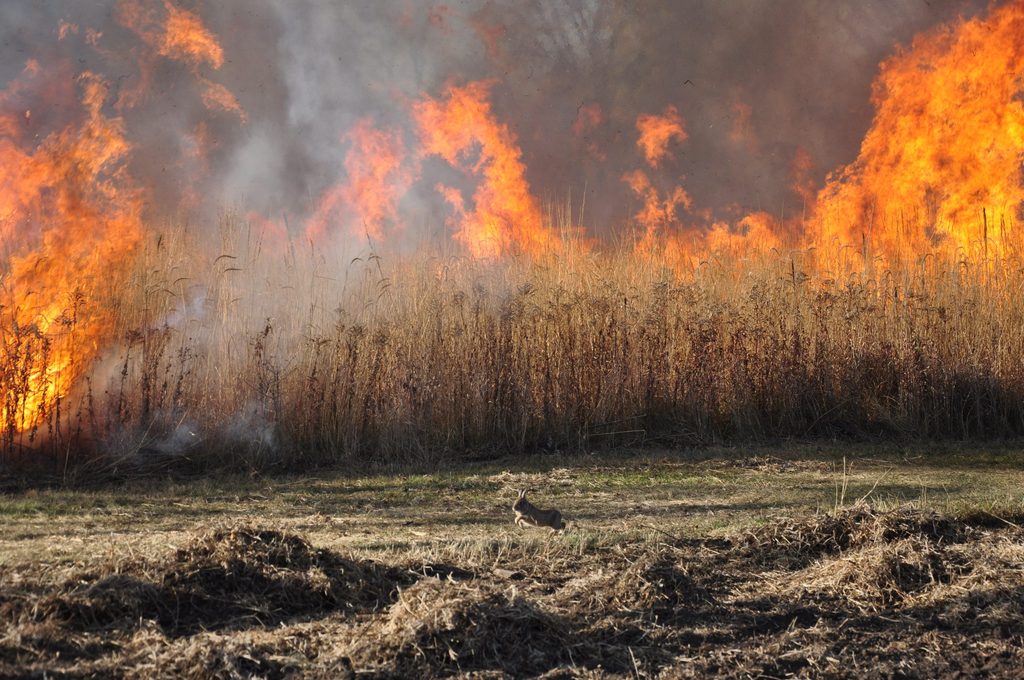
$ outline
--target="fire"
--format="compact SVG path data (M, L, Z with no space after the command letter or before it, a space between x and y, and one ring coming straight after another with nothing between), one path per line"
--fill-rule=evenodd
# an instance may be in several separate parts
M634 216L635 222L645 230L636 243L637 251L647 255L665 254L666 250L677 251L685 250L676 241L675 231L680 226L679 212L681 208L686 211L692 210L693 202L689 194L682 186L678 185L662 194L654 184L646 171L638 169L624 175L623 179L637 198L642 202L642 206ZM687 139L683 121L675 107L670 105L662 115L642 114L637 118L636 127L639 133L637 144L649 166L656 170L662 159L668 155L668 143L674 139L681 143Z
M79 31L79 26L76 24L68 22L64 20L60 20L58 23L58 40L64 40L69 34L77 34Z
M207 110L228 112L237 115L244 124L248 117L230 89L199 74L201 66L205 65L217 71L224 64L224 52L215 35L207 29L197 14L177 7L168 0L164 0L162 17L157 4L143 0L120 0L117 9L117 21L135 33L157 56L187 64L201 87L200 97ZM139 65L140 73L137 87L123 92L118 106L129 108L136 106L142 101L151 85L154 58L152 54L142 56Z
M638 145L641 149L648 164L653 168L657 168L663 158L669 155L668 145L673 139L680 143L685 142L688 136L684 128L682 120L675 106L669 105L661 115L651 114L642 114L637 118L636 127L640 134L638 141Z
M324 193L315 213L306 226L307 237L314 242L320 242L334 224L341 223L347 236L384 239L386 227L400 227L397 203L412 181L412 174L404 165L406 154L402 135L397 130L382 130L375 127L370 119L361 119L346 135L345 140L351 145L343 160L348 181Z
M646 170L638 169L624 175L623 179L643 205L633 218L643 229L634 249L643 256L654 258L678 270L692 266L695 258L711 253L723 253L739 258L781 247L784 241L779 224L771 215L760 211L748 214L733 225L723 221L714 221L709 210L695 210L693 199L683 186L677 184L671 189L661 193ZM669 106L663 115L640 115L636 126L640 134L637 143L648 165L655 170L668 154L668 143L674 139L681 143L687 139L683 121L675 107ZM757 144L750 127L750 108L738 102L734 107L739 127L734 125L730 141L745 143L751 151L756 151ZM806 181L805 175L810 171L810 158L798 153L798 181ZM683 224L684 213L689 221Z
M752 120L752 109L750 105L738 99L734 99L731 105L732 123L729 133L729 139L734 145L745 147L750 154L759 154L759 145L753 129Z
M940 250L998 251L1012 245L1003 227L1017 219L1024 196L1021 167L1024 150L1024 3L1014 2L992 11L987 17L963 21L917 38L909 50L902 51L884 62L872 93L877 112L854 163L832 175L818 198L815 230L822 244L866 244L893 259Z
M223 51L214 35L208 30L196 14L176 7L168 0L163 2L166 18L162 21L154 4L139 0L120 0L117 9L118 22L135 32L141 39L165 58L185 62L195 69L205 63L218 70L224 62Z
M710 252L726 252L738 258L780 247L782 242L778 234L778 227L774 218L769 214L762 212L755 212L747 215L740 220L733 230L724 223L716 223L706 236L703 250Z
M164 3L167 13L165 29L160 46L160 53L169 58L183 61L197 66L206 61L213 69L219 69L224 61L223 51L216 39L206 28L198 16L186 10L177 8L167 0Z
M53 32L62 50L95 50L93 64L127 78L110 102L107 83L99 74L71 72L72 61L42 64L32 61L0 97L0 348L8 362L21 361L21 376L0 372L1 415L7 431L32 429L43 423L117 331L116 311L102 302L105 289L122 278L142 233L143 193L127 172L132 149L121 115L144 128L162 126L164 118L147 116L157 78L170 79L166 100L192 89L189 104L170 117L153 154L134 159L142 178L150 166L187 181L174 195L177 207L199 206L209 192L208 174L231 166L233 137L223 119L208 121L212 111L249 119L232 90L212 78L226 64L226 52L198 13L169 0L118 0L113 26L93 27L61 20ZM1010 235L1024 202L1024 1L1016 0L979 17L930 32L883 63L872 97L878 111L853 163L833 174L819 193L811 154L797 147L788 177L778 178L803 204L803 210L765 202L774 214L728 207L729 223L691 197L686 177L670 174L673 158L689 140L688 125L674 105L635 117L635 138L622 139L623 101L582 101L561 108L561 124L588 170L625 149L636 161L624 168L609 167L585 176L625 182L636 202L637 251L680 264L713 251L744 257L753 252L798 245L833 251L833 245L855 244L896 259L938 251L999 254L1016 246ZM332 236L388 242L401 236L406 217L401 206L418 203L422 192L403 202L406 193L437 181L427 173L446 162L449 179L435 187L448 208L452 237L474 258L493 259L512 254L542 257L560 243L530 185L517 134L492 103L490 82L478 81L424 94L412 101L405 128L390 115L388 128L364 117L342 136L344 180L326 191L305 221L305 235L316 243ZM788 147L767 139L762 147L754 135L754 109L736 94L729 103L732 121L719 132L737 156ZM469 18L493 59L514 48L505 28ZM319 154L289 140L281 146L281 168L319 164ZM455 36L463 16L438 4L428 18L445 36ZM250 220L277 242L288 242L287 226L252 213ZM282 105L273 124L293 131L290 107ZM174 143L180 143L181 159L173 158ZM380 110L371 101L359 111Z
M205 107L212 111L219 110L237 115L243 124L249 119L241 107L234 94L223 85L201 78L200 81L203 86L201 98Z
M644 204L634 216L635 221L644 229L644 233L640 238L637 245L639 251L650 254L655 253L670 235L671 230L679 225L679 209L690 210L692 206L692 199L682 186L677 186L663 198L657 189L643 170L637 170L624 176L624 180L630 187L633 192Z
M0 379L3 401L0 414L5 431L31 429L42 423L116 330L112 313L101 308L97 296L124 273L123 263L141 238L141 195L125 174L124 162L130 150L121 120L103 115L108 89L102 78L85 72L77 80L81 93L81 120L48 134L33 148L24 148L32 140L5 111L0 146L0 206L5 227L2 233L4 307L0 311L3 323L0 339L3 368ZM17 91L22 85L16 82L7 92Z
M593 102L588 104L582 105L578 108L576 117L570 127L572 133L575 138L584 142L588 156L598 161L603 161L607 160L607 155L593 138L593 134L605 123L605 116L600 104Z
M541 211L525 177L526 170L514 132L496 120L489 102L489 83L476 82L461 86L449 86L441 99L427 97L413 104L413 112L419 131L423 156L437 155L467 175L479 177L480 181L473 195L473 207L468 207L461 191L444 185L437 187L456 213L453 221L455 238L466 246L474 257L495 258L512 251L538 256L548 252L556 242L555 234L543 221Z
M815 204L815 182L813 178L814 163L809 153L802 147L798 147L790 164L791 190L801 199L804 210L812 210Z

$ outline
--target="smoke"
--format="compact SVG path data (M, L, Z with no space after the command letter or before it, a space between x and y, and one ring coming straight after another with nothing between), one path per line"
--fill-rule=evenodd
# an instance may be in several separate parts
M417 133L410 112L414 102L441 95L446 85L488 80L494 115L517 135L531 189L543 202L585 204L584 224L597 235L621 228L641 206L622 176L646 165L637 144L636 118L676 108L688 133L649 177L662 192L683 186L696 207L720 219L734 219L758 210L776 215L799 211L804 200L792 188L795 159L808 169L800 181L821 186L827 172L852 160L871 118L870 87L882 60L925 28L985 9L982 0L936 0L911 3L772 0L724 3L711 0L686 2L579 0L568 4L536 0L477 0L432 4L415 1L348 3L319 0L174 1L171 5L196 13L223 48L224 64L192 63L155 53L122 17L126 4L166 14L163 0L91 0L59 3L3 3L0 7L0 82L11 83L31 58L54 74L93 71L112 84L111 108L116 106L136 147L130 157L132 176L149 190L150 218L213 219L222 209L237 208L296 226L314 214L319 198L346 178L347 133L364 119L414 140ZM428 161L398 207L412 229L435 233L450 210L434 186L469 181L444 163ZM22 101L5 100L3 105L32 107L42 136L48 117L59 119L61 101L36 102L27 93ZM209 104L210 87L223 87L236 98L242 113Z

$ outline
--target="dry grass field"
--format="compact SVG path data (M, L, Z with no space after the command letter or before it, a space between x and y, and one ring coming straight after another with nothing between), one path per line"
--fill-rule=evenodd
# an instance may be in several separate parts
M212 249L208 237L174 226L147 239L134 258L126 283L93 292L91 301L65 310L63 330L39 331L12 321L0 336L0 380L5 396L0 447L0 469L37 465L36 478L69 478L83 465L94 474L168 466L256 470L395 464L654 444L665 446L814 438L858 440L991 439L1024 436L1024 270L1014 254L984 257L982 252L885 265L853 252L786 251L744 256L719 253L680 271L664 260L612 248L593 253L570 239L547 258L483 261L426 247L419 255L345 257L292 242L273 243L244 221L227 218ZM100 316L106 337L89 338Z
M1024 0L916 3L414 2L112 0L83 3L0 3L0 271L0 678L854 677L858 678L1022 677L1024 643ZM519 489L569 522L562 534L515 527L511 507Z
M235 477L189 481L137 481L94 489L23 490L0 497L0 677L705 677L780 677L804 675L872 677L1013 677L1024 661L1024 500L1024 454L1015 448L825 446L622 452L616 455L545 456L398 474ZM559 507L571 525L562 536L515 528L510 505L522 486L538 505Z

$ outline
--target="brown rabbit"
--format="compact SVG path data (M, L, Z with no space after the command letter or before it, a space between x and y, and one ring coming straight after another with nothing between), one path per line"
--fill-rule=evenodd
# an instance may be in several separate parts
M546 527L551 529L552 533L564 530L566 526L562 519L561 513L556 509L542 510L532 505L526 498L526 488L519 491L517 499L512 508L515 513L515 523L521 527L525 526Z

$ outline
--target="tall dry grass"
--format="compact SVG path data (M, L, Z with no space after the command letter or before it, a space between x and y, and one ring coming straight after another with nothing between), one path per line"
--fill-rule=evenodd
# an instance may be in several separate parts
M894 268L844 248L832 253L774 252L747 259L720 255L675 270L623 249L591 253L571 242L544 261L479 262L441 251L389 257L312 250L308 244L271 242L238 219L226 218L215 243L181 226L152 235L137 254L129 282L100 292L120 332L83 381L32 429L5 422L0 456L5 463L46 460L58 468L80 461L122 466L181 459L230 467L401 463L444 456L473 456L657 442L666 444L786 438L997 438L1024 435L1024 266L1016 259L929 256ZM0 343L0 385L8 405L26 397L25 347L45 353L46 338L15 342L31 330L6 327Z

